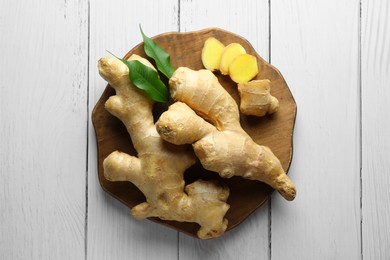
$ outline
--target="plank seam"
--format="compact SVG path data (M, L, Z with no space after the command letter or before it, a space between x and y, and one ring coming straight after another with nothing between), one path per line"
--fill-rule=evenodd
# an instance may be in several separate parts
M180 11L181 7L181 0L178 0L178 20L177 24L178 28L178 32L181 32L180 21L181 15Z
M272 210L272 203L271 199L269 199L268 208L268 259L271 260L272 258ZM271 16L271 0L268 0L268 62L271 63Z
M362 195L363 197L362 170L362 119L362 109L363 111L362 104L363 106L362 99L362 0L359 0L359 11L358 34L358 65L359 75L358 84L359 106L359 159L359 172L360 178L359 182L360 188L359 186L360 198L360 248L361 260L363 260L363 200Z
M178 9L177 13L178 11L177 18L177 26L178 32L181 32L181 22L180 24L181 18L181 0L178 0ZM180 260L180 235L178 231L177 234L177 260Z
M269 9L268 24L269 35L268 38L268 46L269 50L268 51L268 62L271 63L271 0L268 0Z
M90 0L88 1L87 12L87 48L87 123L87 136L86 159L86 165L85 188L85 212L84 241L84 254L85 260L89 259L88 258L88 183L89 165L88 167L89 159L89 126L90 122L89 115L90 102L89 98L90 82L90 20Z
M271 260L272 258L272 227L272 216L271 207L272 209L271 198L268 203L268 259Z

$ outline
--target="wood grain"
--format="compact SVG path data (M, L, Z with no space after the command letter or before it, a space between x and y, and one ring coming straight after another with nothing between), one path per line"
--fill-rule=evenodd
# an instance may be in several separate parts
M89 151L88 200L88 226L87 259L176 259L178 250L177 245L177 232L149 221L137 221L131 216L128 208L110 197L102 190L97 177L97 155L95 133L91 123L89 134ZM119 0L109 2L91 1L90 21L91 25L90 36L90 82L89 101L90 115L94 106L100 97L107 84L98 74L97 65L98 59L104 56L109 56L106 49L120 56L124 55L142 40L139 27L140 24L147 35L155 35L161 32L177 31L178 5L177 0L163 1L131 1Z
M86 152L87 114L87 81L88 35L87 28L88 6L83 2L44 1L40 0L28 5L17 1L0 1L0 47L2 54L0 61L0 162L0 259L84 259L85 223Z
M363 259L390 259L390 191L389 187L390 179L389 173L390 163L388 157L390 153L390 125L388 120L390 116L389 106L390 102L390 29L390 1L366 1L362 2L361 45L361 61L362 115L362 198L363 250Z
M271 2L271 62L283 72L299 106L294 137L294 159L290 171L290 175L300 191L295 201L289 204L275 196L272 202L272 236L271 247L272 259L360 259L361 253L360 242L360 164L359 155L360 151L359 136L360 127L359 118L360 105L359 100L359 35L359 1L291 1L277 0Z

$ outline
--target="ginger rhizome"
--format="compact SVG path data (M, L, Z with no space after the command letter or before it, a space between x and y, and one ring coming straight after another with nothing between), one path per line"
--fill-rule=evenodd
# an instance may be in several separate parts
M238 83L238 89L240 97L240 112L246 115L263 116L267 114L272 114L276 112L279 107L279 103L278 99L271 95L270 90L271 92L270 80L267 79L263 80L255 80L245 83Z
M195 163L195 156L187 147L170 144L161 139L156 129L153 118L152 109L154 102L143 91L132 86L129 77L129 69L123 62L115 58L107 57L99 60L99 74L116 90L116 95L110 97L104 106L113 115L122 121L126 127L137 153L136 157L117 151L112 152L103 162L105 178L111 181L130 181L145 195L146 201L133 207L131 211L133 216L137 219L143 219L149 217L158 217L164 220L174 220L184 222L195 222L199 224L198 236L202 239L207 239L219 236L226 230L228 221L224 217L230 206L226 203L230 190L225 186L220 186L216 182L199 180L185 186L183 172ZM148 66L153 67L146 59L135 55L129 58L139 60Z
M287 200L294 200L296 193L295 186L286 174L279 160L269 148L255 143L252 139L242 128L239 121L239 113L237 104L227 91L220 85L215 75L210 70L203 70L195 71L181 66L174 73L169 82L172 98L178 101L169 107L168 111L164 112L156 124L157 130L162 138L174 144L192 144L196 154L204 168L219 173L220 177L228 178L235 176L241 176L248 179L265 182L276 190Z
M279 103L277 99L270 94L270 84L268 79L262 80L255 80L248 82L252 79L259 73L256 57L247 53L243 46L238 43L232 43L224 47L223 43L212 37L211 37L206 40L202 50L202 62L205 68L211 71L219 70L223 75L229 75L232 80L238 84L238 88L241 100L240 105L240 112L246 115L263 116L267 114L272 114L278 110ZM218 69L216 64L220 64Z

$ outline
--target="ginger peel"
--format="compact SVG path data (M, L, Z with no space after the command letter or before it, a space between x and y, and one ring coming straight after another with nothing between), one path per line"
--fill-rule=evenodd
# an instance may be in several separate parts
M227 229L227 219L224 217L230 206L226 203L230 190L225 186L220 186L216 182L199 180L185 186L183 172L195 163L195 155L184 146L177 146L166 142L161 138L156 129L152 113L153 101L147 97L145 93L133 86L130 81L128 68L118 59L107 57L99 60L99 74L116 90L116 95L110 97L105 105L106 109L125 124L138 156L133 156L117 151L112 152L103 162L104 174L105 178L111 181L130 181L145 195L146 201L133 207L131 211L133 216L137 219L142 219L150 217L158 217L164 220L172 220L199 223L198 237L202 239L207 239L219 236ZM146 64L153 66L144 59L138 56L133 56L129 59L136 59Z
M277 111L279 107L279 103L278 99L271 95L270 91L271 89L270 80L267 79L263 80L254 80L249 82L243 83L238 83L238 89L240 97L240 112L245 115L262 116L267 114L272 114Z
M177 102L170 106L168 110L162 114L156 124L157 130L163 139L175 144L192 144L194 151L204 168L213 171L218 172L221 177L228 178L235 176L240 176L253 180L265 182L276 190L287 200L294 200L296 193L295 186L286 174L279 160L268 147L257 145L241 127L239 120L239 110L234 100L219 83L214 74L207 70L194 71L188 68L180 67L174 73L169 82L171 95Z

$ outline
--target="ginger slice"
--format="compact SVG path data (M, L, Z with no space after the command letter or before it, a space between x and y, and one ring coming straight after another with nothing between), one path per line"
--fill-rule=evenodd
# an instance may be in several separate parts
M240 110L242 114L249 115L257 116L261 117L267 114L272 114L276 112L279 107L279 103L278 99L271 95L270 92L271 88L270 84L270 80L266 79L262 80L255 80L245 83L238 83L238 89L241 101L240 102Z
M202 53L201 58L203 64L205 68L211 71L219 70L223 75L229 75L234 82L239 83L247 82L253 78L258 74L257 60L255 56L246 53L246 51L242 45L238 43L231 43L225 47L220 41L213 37L211 37L206 40L202 49Z
M246 52L243 46L238 43L232 43L228 45L224 48L221 58L220 65L219 71L220 69L221 74L226 75L230 74L229 73L229 66L230 64L237 56L241 54L245 54Z
M248 179L265 182L276 190L287 200L294 200L296 193L295 186L286 174L279 160L269 148L255 143L251 138L242 128L239 121L239 113L238 106L230 95L219 83L215 75L208 70L195 71L181 66L174 73L169 82L171 90L171 97L178 101L169 107L168 111L164 112L156 124L157 130L163 139L175 144L192 144L196 154L204 168L218 173L222 177L229 178L233 176L241 176Z
M229 66L229 75L232 80L237 83L242 83L247 82L253 78L258 74L258 71L257 60L255 56L248 54L242 54L240 55L239 55L233 59Z
M195 155L185 146L178 146L167 143L157 133L152 113L153 101L146 96L142 91L131 85L128 67L116 58L108 57L99 59L99 74L116 90L116 95L110 97L105 105L106 109L124 123L130 135L135 149L138 153L137 157L118 151L112 152L103 162L105 179L112 181L131 181L145 195L146 201L133 207L131 211L133 216L137 219L143 219L149 217L158 217L164 220L174 220L184 222L195 222L199 224L198 237L202 239L207 239L219 236L226 230L228 220L224 217L230 206L226 203L229 193L228 187L219 185L215 182L199 180L185 186L183 172L195 163ZM141 60L144 64L148 64L147 60L138 56L133 56L129 59Z
M213 37L211 37L206 40L202 49L201 57L202 63L206 69L207 69L211 71L219 70L222 54L223 51L225 47L220 41Z

